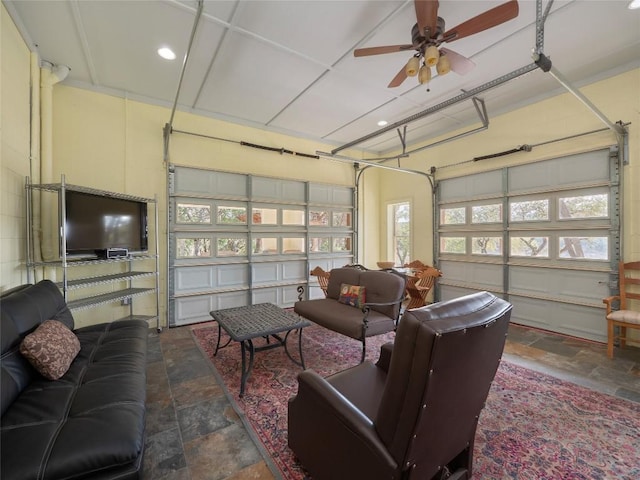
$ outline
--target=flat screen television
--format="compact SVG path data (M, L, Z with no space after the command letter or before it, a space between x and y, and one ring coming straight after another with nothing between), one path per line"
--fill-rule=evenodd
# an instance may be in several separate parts
M66 221L65 226L67 255L89 255L105 256L107 249L125 249L129 252L140 252L148 250L147 202L66 190L65 197Z

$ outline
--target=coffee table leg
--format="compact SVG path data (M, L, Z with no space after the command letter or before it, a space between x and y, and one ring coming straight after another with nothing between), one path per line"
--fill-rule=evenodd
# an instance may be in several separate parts
M252 370L254 361L254 357L255 349L252 341L250 340L240 341L241 351L241 357L242 361L241 368L241 380L240 397L244 396L246 382ZM246 363L246 354L247 346L249 351L249 363L247 367Z
M214 356L216 356L220 347L221 331L221 326L219 322L218 324L218 335L216 347L214 354Z
M289 334L294 330L289 330L285 336L283 344L286 353L289 358L296 364L300 366L304 369L306 368L304 362L302 350L302 334L303 328L298 329L299 333L299 337L298 341L299 345L299 349L300 361L298 361L292 357L288 349L287 345L287 341Z

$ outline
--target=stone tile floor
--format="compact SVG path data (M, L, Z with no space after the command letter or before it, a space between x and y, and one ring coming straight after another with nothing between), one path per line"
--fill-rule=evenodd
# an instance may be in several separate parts
M271 480L279 477L270 470L261 453L232 407L212 372L211 364L201 353L192 336L190 326L166 329L160 335L154 331L149 338L149 356L147 372L147 433L144 472L145 478L155 480L243 480L248 479ZM615 349L614 360L607 359L605 345L511 325L503 357L510 361L605 393L640 402L640 348Z

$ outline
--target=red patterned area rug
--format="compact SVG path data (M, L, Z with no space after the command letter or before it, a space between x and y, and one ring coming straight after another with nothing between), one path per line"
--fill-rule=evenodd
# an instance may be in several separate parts
M502 361L493 384L479 423L474 452L474 479L639 479L640 475L640 404L599 393L559 379ZM244 397L239 399L240 379L240 347L234 342L213 357L218 334L217 324L193 327L193 333L201 348L211 360L239 413L245 417L285 480L300 480L306 478L304 471L287 445L287 400L297 392L296 376L302 369L292 363L282 348L256 353L253 372L248 380ZM325 376L357 364L361 354L360 343L318 326L312 326L303 330L303 350L306 366ZM393 340L394 333L368 339L367 358L375 362L381 344ZM289 341L296 359L298 335L292 332Z

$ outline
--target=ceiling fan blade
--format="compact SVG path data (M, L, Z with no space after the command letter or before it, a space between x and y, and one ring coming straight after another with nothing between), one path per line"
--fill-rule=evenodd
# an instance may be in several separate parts
M471 60L456 52L447 48L441 47L440 52L445 54L449 59L451 70L455 72L460 75L465 75L475 68L475 63Z
M436 33L439 3L438 0L414 0L417 21L421 34L424 34L426 28L429 34L425 35L429 38L433 37Z
M405 66L404 64L401 70L400 70L388 85L388 88L392 88L400 86L404 81L407 77L406 70L405 71Z
M410 50L415 48L415 46L411 44L406 44L402 45L395 45L375 47L362 48L354 50L354 56L357 57L390 53L398 52L403 51Z
M449 42L460 39L491 28L517 17L519 8L517 0L511 0L503 4L493 8L462 23L445 32L443 36L445 42Z

